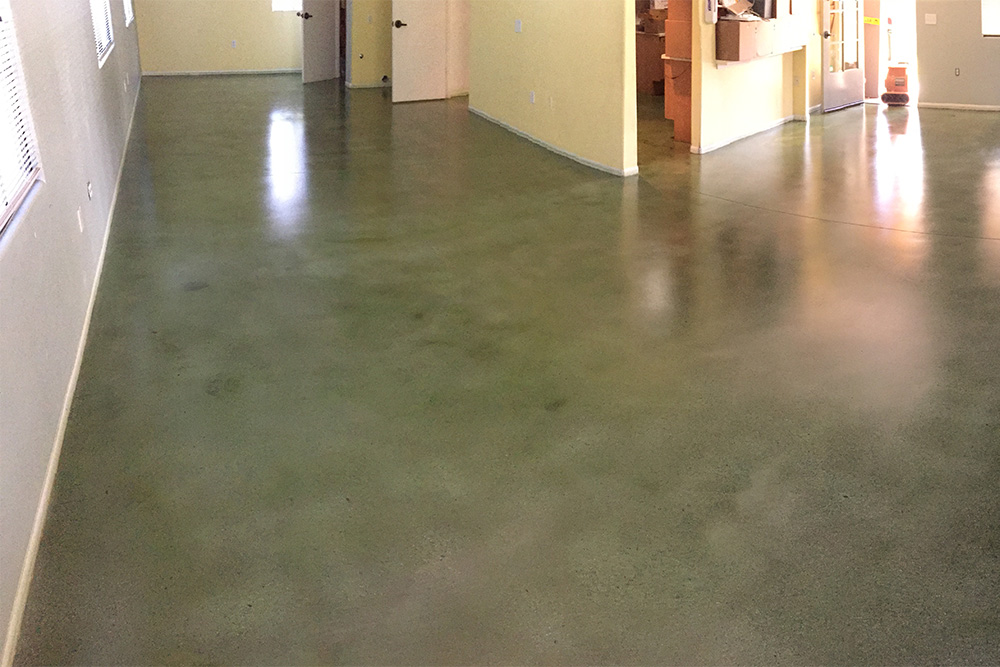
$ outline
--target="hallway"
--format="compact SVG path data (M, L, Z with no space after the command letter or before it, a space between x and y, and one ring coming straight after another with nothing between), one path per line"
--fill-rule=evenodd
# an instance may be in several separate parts
M144 78L94 315L15 662L19 664L639 664L1000 663L1000 113L860 107L784 126L701 157L640 137L641 176L619 180L568 161L468 113L463 100L391 106L384 91L301 85L294 76Z

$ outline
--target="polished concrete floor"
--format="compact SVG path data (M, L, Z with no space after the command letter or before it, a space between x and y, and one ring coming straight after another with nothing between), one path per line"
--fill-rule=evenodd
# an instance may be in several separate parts
M145 80L99 295L16 660L17 664L839 664L1000 664L1000 114L863 106L785 126L699 158L667 141L647 99L642 112L641 177L623 180L577 166L468 113L463 100L392 107L382 92L302 85L289 76Z

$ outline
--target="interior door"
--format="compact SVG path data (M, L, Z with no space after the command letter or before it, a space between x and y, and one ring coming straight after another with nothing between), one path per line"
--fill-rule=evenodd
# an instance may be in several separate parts
M392 102L401 102L437 99L444 99L447 95L447 0L392 0Z
M824 0L824 47L822 53L823 79L823 110L828 111L863 102L864 94L864 65L862 0Z
M302 10L297 14L302 20L302 73L303 83L307 83L339 78L340 6L339 0L302 0Z

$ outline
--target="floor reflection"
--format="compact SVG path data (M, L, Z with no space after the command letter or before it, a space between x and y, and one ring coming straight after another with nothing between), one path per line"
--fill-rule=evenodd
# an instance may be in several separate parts
M880 110L876 117L874 164L875 170L875 204L879 213L885 215L885 220L891 220L894 228L910 231L924 231L923 211L922 206L924 199L924 160L919 115L904 107Z
M272 233L279 238L289 238L301 231L302 216L302 206L307 194L306 179L307 175L305 134L302 112L288 109L276 109L271 112L269 120L267 174L269 220Z
M984 270L989 276L993 284L1000 284L1000 155L984 171L980 193L980 202L982 218L981 228L984 239L981 243Z

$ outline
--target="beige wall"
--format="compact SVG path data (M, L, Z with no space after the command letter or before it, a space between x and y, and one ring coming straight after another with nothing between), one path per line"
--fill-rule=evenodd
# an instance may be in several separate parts
M997 79L1000 68L1000 37L983 37L981 30L981 0L916 0L917 59L919 70L919 103L1000 108L1000 84ZM937 25L927 25L924 18L927 13L936 14ZM955 76L956 67L960 72L960 76Z
M392 73L391 36L392 5L391 0L352 0L349 4L349 27L348 50L349 68L347 82L351 87L373 87L385 85L382 80L383 76L390 77Z
M120 167L140 80L135 25L125 28L121 0L111 0L115 46L102 68L98 66L88 0L11 0L15 26L45 178L0 237L0 392L0 625L6 633L4 657L9 660L13 633L22 610L26 589L21 579L33 559L41 514L71 395L85 328L106 240ZM87 181L93 184L93 201L87 198Z
M636 121L634 0L475 0L471 8L470 107L562 152L617 173L633 173L636 169ZM515 34L515 19L522 20L522 33ZM535 91L535 104L530 103L529 92Z
M302 65L301 46L301 20L292 12L272 12L270 0L134 0L139 30L139 37L143 74L300 70Z

